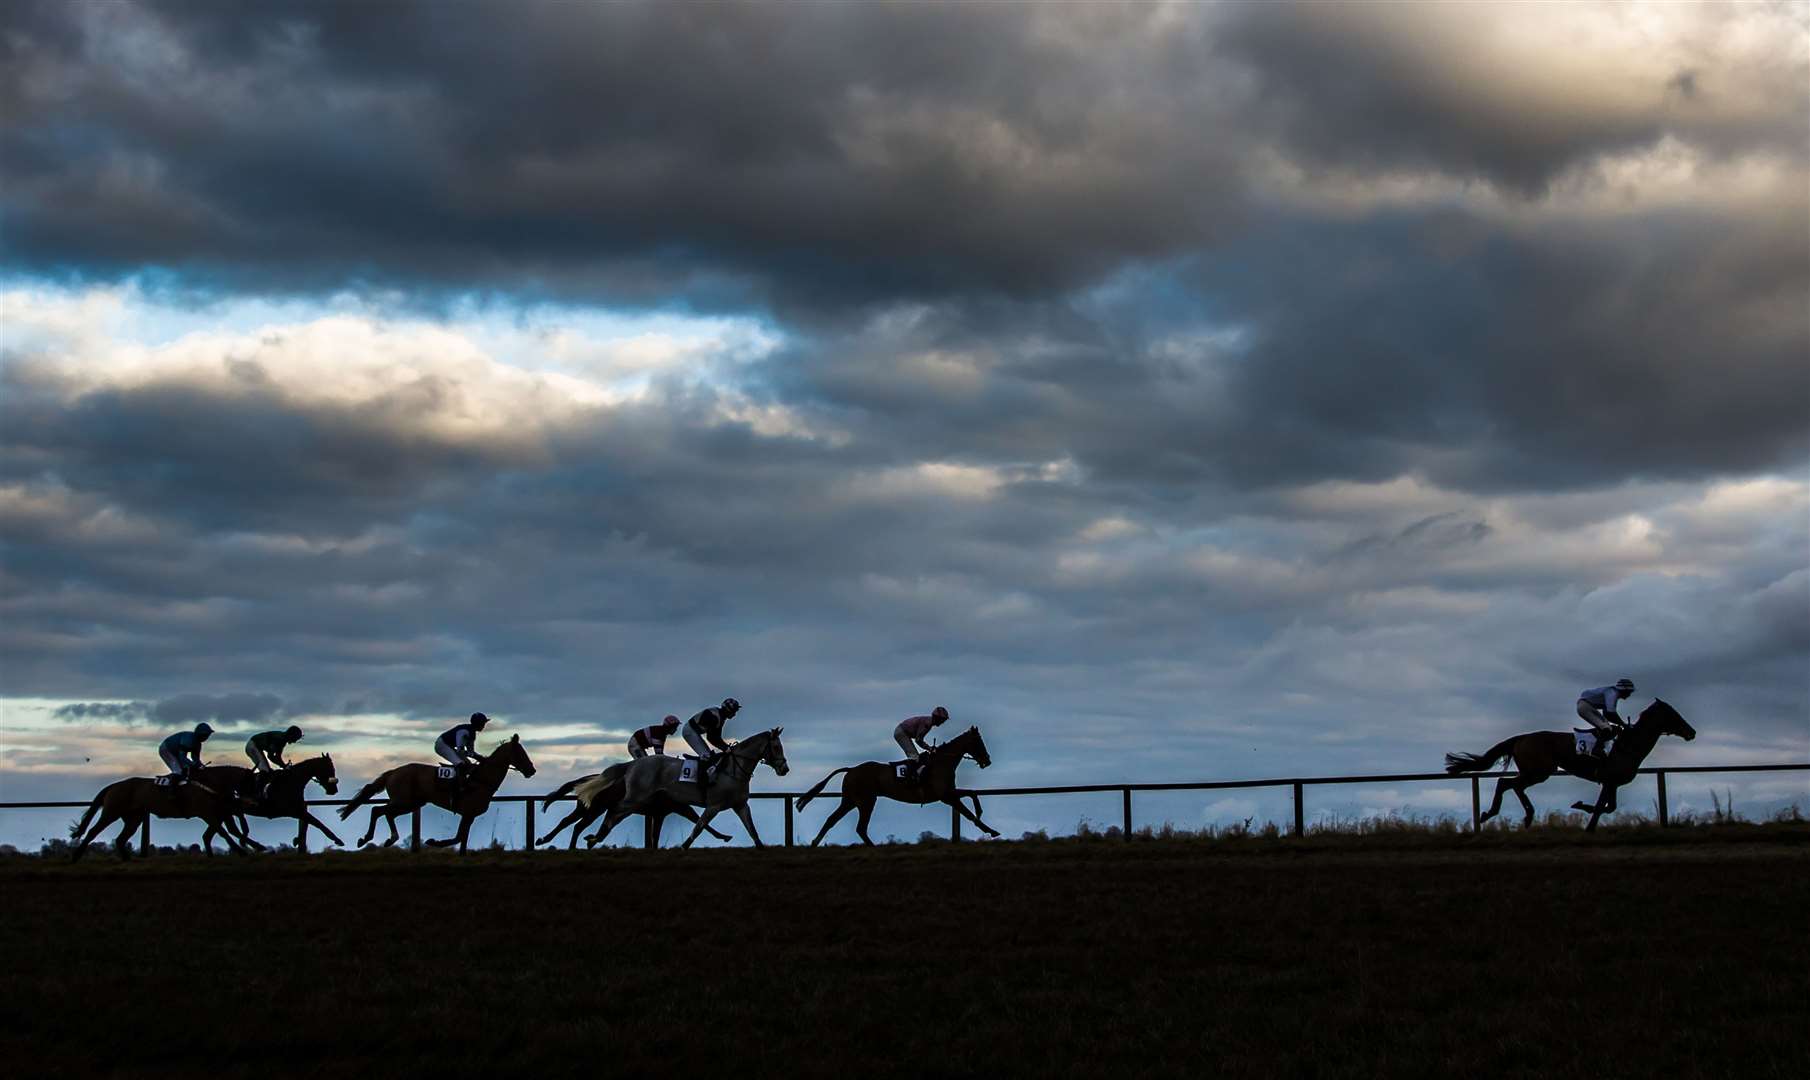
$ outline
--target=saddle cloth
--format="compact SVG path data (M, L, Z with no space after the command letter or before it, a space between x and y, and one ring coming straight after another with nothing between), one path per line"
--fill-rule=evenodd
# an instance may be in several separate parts
M680 782L698 782L702 777L701 761L692 755L685 755L681 758L679 778Z
M912 780L911 767L912 763L908 760L892 762L892 766L896 777L901 780Z
M1574 729L1575 751L1579 756L1588 756L1594 754L1600 738L1594 731L1586 729Z
M158 786L162 787L171 785L173 781L172 777L166 775L153 778L154 786Z
M457 775L458 770L452 766L439 766L436 770L436 775L438 779L445 780L453 780Z

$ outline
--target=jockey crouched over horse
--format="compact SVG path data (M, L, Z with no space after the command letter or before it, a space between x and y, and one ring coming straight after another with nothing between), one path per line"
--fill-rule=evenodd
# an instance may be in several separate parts
M816 847L835 824L852 810L859 811L855 831L865 845L874 843L866 830L879 797L917 805L945 802L991 837L1000 835L981 819L979 796L959 790L955 781L957 768L964 759L972 757L982 769L989 767L992 761L977 726L937 746L924 741L931 729L947 721L949 712L939 705L929 715L909 718L895 727L894 738L908 755L906 761L890 763L871 761L833 771L798 800L795 808L802 811L836 776L845 774L841 788L841 802L825 822L811 845ZM965 797L973 802L972 812L961 800Z
M1663 734L1694 740L1697 731L1669 704L1656 698L1630 726L1621 724L1614 705L1634 692L1632 680L1623 679L1612 685L1585 691L1577 703L1578 716L1591 724L1590 730L1532 732L1513 736L1478 754L1456 753L1446 754L1446 772L1455 775L1486 771L1505 758L1513 761L1518 775L1499 778L1490 807L1479 816L1479 823L1499 814L1504 795L1512 790L1524 807L1523 827L1532 826L1535 813L1525 789L1542 783L1560 770L1602 786L1595 803L1574 802L1572 808L1591 815L1585 830L1594 831L1602 814L1615 812L1617 790L1632 780Z

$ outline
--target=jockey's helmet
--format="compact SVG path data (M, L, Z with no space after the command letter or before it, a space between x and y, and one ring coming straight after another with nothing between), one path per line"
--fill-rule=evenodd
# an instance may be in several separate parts
M213 728L206 722L204 721L199 723L194 730L195 735L200 739L207 739L213 732Z
M484 714L480 712L474 712L471 716L469 722L474 727L481 728L489 722L489 718Z
M1613 687L1624 694L1630 694L1636 689L1635 685L1631 679L1624 677L1617 680Z
M666 715L662 721L662 726L671 729L675 729L679 726L680 722L679 718L674 715Z
M740 702L732 698L725 698L722 703L721 711L728 715L732 715L739 711L740 707Z
M302 730L296 725L291 725L286 730L284 734L286 739L291 742L298 741L303 738Z
M939 705L933 709L931 716L932 720L938 723L944 722L949 718L949 714L946 708Z

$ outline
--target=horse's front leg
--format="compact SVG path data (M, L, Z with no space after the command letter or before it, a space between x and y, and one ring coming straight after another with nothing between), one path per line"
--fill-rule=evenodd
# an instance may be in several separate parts
M948 800L950 805L964 817L972 822L991 837L997 838L1000 834L982 821L978 815L972 812L962 803L960 794L956 793Z
M705 811L700 816L695 824L693 829L682 845L683 848L690 848L695 840L720 810L716 807L706 807Z
M337 846L343 847L344 843L331 829L317 818L309 811L303 809L301 817L302 826L300 839L305 840L307 830L311 826L322 832Z
M1585 807L1580 804L1573 804L1580 808L1588 811L1591 815L1586 827L1586 832L1594 832L1602 815L1606 813L1613 813L1616 807L1616 793L1618 785L1604 784L1595 806Z
M756 848L764 847L757 830L749 806L745 800L735 804L734 809L737 815L743 824Z

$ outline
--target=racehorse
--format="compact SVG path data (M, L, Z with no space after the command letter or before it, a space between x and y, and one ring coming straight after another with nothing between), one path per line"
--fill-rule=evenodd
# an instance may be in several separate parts
M318 782L327 795L337 794L338 788L335 768L329 755L323 754L270 773L267 784L260 789L257 770L238 766L209 766L199 771L199 778L210 786L238 796L238 825L244 841L260 851L265 848L249 836L245 812L268 819L297 818L300 824L297 839L298 846L304 842L309 827L320 829L336 846L344 846L343 841L308 810L303 794L309 781ZM215 831L211 826L202 839L209 848Z
M780 737L782 728L774 728L742 739L715 759L714 775L707 773L701 781L680 781L681 759L662 756L645 757L628 763L618 780L605 779L607 773L592 781L579 784L574 792L586 806L604 796L613 787L621 786L623 792L616 805L607 811L602 827L586 839L587 846L595 846L622 820L633 813L645 813L660 795L682 805L706 808L682 846L688 849L713 818L724 809L734 809L756 847L763 846L747 806L749 782L757 765L763 762L782 777L789 771Z
M209 826L209 833L220 832L233 853L245 853L239 840L250 840L240 832L233 815L232 795L197 782L159 784L155 778L137 777L115 782L102 789L71 829L71 837L80 836L98 809L100 817L72 851L72 861L79 859L101 831L117 819L125 822L114 844L122 859L129 854L127 837L150 817L167 818L202 818Z
M971 756L983 770L990 766L990 757L977 726L930 750L921 760L918 780L909 781L898 778L893 764L870 761L833 771L798 800L794 807L801 811L837 774L848 773L841 788L841 803L825 822L811 846L818 846L831 827L852 809L860 810L855 830L866 845L874 844L866 830L877 799L882 796L898 801L922 805L934 802L945 802L993 838L1000 834L981 820L978 796L967 793L976 806L971 813L961 802L963 794L955 785L955 774L962 759Z
M456 836L426 841L429 846L441 847L457 843L461 853L465 853L471 821L486 810L511 767L530 778L536 771L517 734L480 761L463 780L439 780L437 765L414 763L388 770L359 791L338 813L343 820L382 789L387 803L372 807L367 833L357 842L360 849L370 842L380 815L388 822L391 836L382 846L393 846L399 840L394 818L431 803L461 816Z
M613 785L604 787L588 806L582 801L552 829L534 842L536 846L546 843L568 826L573 826L567 849L574 849L583 829L618 803L624 790L618 781L630 763L624 762L610 766L601 773L588 775L566 783L546 797L540 805L543 812L555 800L568 794L580 784L606 779ZM653 819L654 836L658 834L665 817L671 813L679 814L695 824L699 817L692 808L659 796L645 813ZM732 837L712 827L706 827L713 837L728 842Z
M1603 785L1596 803L1575 802L1571 808L1591 814L1585 831L1594 831L1602 814L1615 812L1617 789L1631 781L1662 735L1677 735L1689 741L1696 737L1696 732L1670 704L1656 698L1625 731L1616 737L1606 759L1578 753L1574 736L1570 732L1544 731L1512 736L1480 754L1446 754L1446 772L1453 774L1487 770L1505 756L1514 760L1518 775L1499 779L1491 806L1479 819L1481 823L1499 814L1504 793L1512 790L1525 808L1524 828L1533 825L1534 809L1524 790L1545 781L1560 768L1572 775Z

